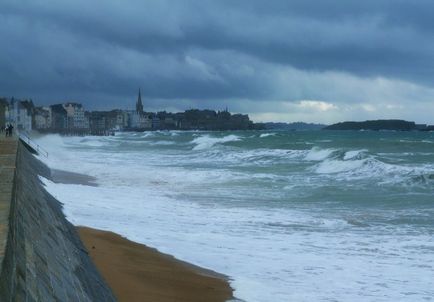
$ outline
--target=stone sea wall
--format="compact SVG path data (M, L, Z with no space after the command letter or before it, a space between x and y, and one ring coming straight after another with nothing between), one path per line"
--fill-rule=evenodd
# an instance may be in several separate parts
M76 302L87 301L116 301L110 289L105 283L91 261L76 232L75 228L65 218L62 212L60 203L45 190L38 176L50 178L50 170L32 155L33 150L23 142L19 142L17 147L15 180L9 185L13 186L9 211L8 224L6 228L7 238L5 251L0 250L0 302L19 301L72 301Z

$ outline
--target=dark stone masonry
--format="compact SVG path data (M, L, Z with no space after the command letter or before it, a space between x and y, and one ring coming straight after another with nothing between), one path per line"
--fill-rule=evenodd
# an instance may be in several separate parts
M39 301L43 302L58 301L116 301L109 287L107 286L91 261L76 232L74 226L67 221L62 213L61 204L45 190L38 176L50 178L50 170L31 154L32 149L22 142L7 141L3 139L0 143L0 240L0 302L23 301ZM16 170L15 165L14 150L16 149ZM6 149L10 152L2 152Z

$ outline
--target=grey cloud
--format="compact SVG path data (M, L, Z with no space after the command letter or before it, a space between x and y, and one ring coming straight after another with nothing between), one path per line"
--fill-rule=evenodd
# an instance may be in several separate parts
M94 107L107 107L122 100L133 98L139 86L151 105L180 107L190 103L179 99L190 99L192 104L219 107L230 100L250 100L256 103L279 99L322 98L330 102L343 102L349 94L344 87L335 86L334 90L324 91L330 81L323 79L331 72L342 72L342 85L356 77L375 79L379 77L409 82L424 91L432 86L434 63L433 20L430 14L434 8L434 2L423 0L417 2L384 0L348 1L340 0L306 1L297 0L287 1L231 0L143 1L83 1L62 2L51 0L20 1L5 0L0 3L0 38L6 42L0 49L0 88L3 94L33 96L45 101L75 97ZM348 102L361 101L358 97L347 97ZM369 83L355 86L369 87ZM263 110L266 105L256 105ZM241 104L233 108L245 108ZM422 99L421 94L413 98Z
M362 1L352 2L335 0L318 2L304 1L185 1L181 2L151 1L144 2L131 1L123 5L116 1L106 1L103 5L87 10L88 2L77 1L67 6L50 0L50 5L33 5L30 12L17 4L11 5L6 11L60 26L65 29L97 39L103 39L108 43L152 53L182 53L191 48L214 49L231 49L257 57L263 60L284 64L289 64L298 68L320 70L339 70L358 73L364 75L383 75L418 80L427 74L423 70L429 71L433 66L426 63L432 60L432 44L426 35L430 35L424 28L433 28L433 22L428 13L434 8L434 3L423 1L412 3L405 1ZM426 47L417 47L422 44Z

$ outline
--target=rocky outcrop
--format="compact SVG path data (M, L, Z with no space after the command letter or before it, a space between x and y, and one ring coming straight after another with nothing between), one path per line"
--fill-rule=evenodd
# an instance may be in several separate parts
M374 130L372 131L386 130L403 131L422 130L413 122L401 120L371 120L369 121L359 122L355 122L351 121L338 123L323 128L323 130Z

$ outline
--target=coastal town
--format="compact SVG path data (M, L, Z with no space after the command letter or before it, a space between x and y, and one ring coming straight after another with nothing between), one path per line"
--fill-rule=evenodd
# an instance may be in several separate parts
M7 125L12 125L16 130L27 131L36 130L42 133L58 133L64 135L109 135L117 131L178 130L246 130L259 128L262 126L253 123L246 114L231 114L227 108L222 111L190 109L183 112L172 113L164 111L156 112L148 112L144 110L140 89L135 106L132 110L115 109L108 111L89 111L79 102L67 102L44 106L36 106L32 100L24 100L12 98L0 98L0 125L2 129Z

